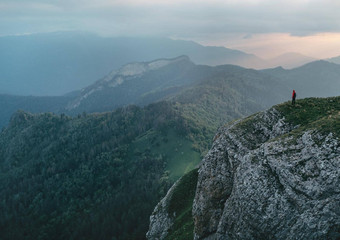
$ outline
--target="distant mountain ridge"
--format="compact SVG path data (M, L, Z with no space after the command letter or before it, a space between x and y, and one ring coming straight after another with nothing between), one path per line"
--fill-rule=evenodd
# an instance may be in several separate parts
M271 76L265 75L258 71L244 68L232 65L225 65L213 67L204 65L196 65L186 55L171 59L160 59L149 62L135 63L128 64L117 70L112 72L100 80L84 89L76 99L68 104L66 110L75 113L87 112L106 111L129 104L134 104L142 106L162 100L173 99L181 99L180 95L190 89L198 89L202 84L209 90L209 84L217 78L232 84L229 88L233 89L237 87L240 92L244 91L248 85L252 85L254 89L260 87L256 96L261 96L257 94L266 89L263 94L267 96L272 96L272 101L277 103L284 99L281 93L285 88ZM257 100L259 105L270 107L268 97L258 97ZM253 95L252 90L248 90L248 98L251 100ZM271 86L276 93L271 95L271 90L267 86ZM228 94L233 97L233 91ZM242 96L247 94L241 93Z
M290 54L267 60L254 55L237 50L224 47L204 46L192 41L178 40L163 38L132 38L127 37L105 38L93 34L80 32L54 32L56 33L33 34L29 35L0 37L0 93L19 95L50 96L62 95L85 87L123 65L133 62L146 62L162 58L174 58L181 55L186 55L196 64L208 65L212 66L228 64L241 66L246 68L263 69L271 67L282 66L286 68L292 68L313 60L300 54Z
M8 124L10 118L16 111L20 110L24 110L32 113L51 112L59 113L61 109L65 108L66 104L74 98L73 96L48 97L26 96L18 96L12 95L0 94L0 129Z
M253 83L255 89L259 81L267 78L267 83L262 86L271 86L264 94L276 94L289 98L291 89L297 90L299 98L310 97L321 97L336 96L340 90L340 65L320 60L309 63L297 68L291 69L276 68L257 71L231 65L223 65L214 67L194 64L187 55L171 59L162 59L149 62L128 64L124 66L120 69L112 72L102 79L84 89L76 99L68 104L67 110L76 112L87 111L91 112L107 110L128 104L144 105L176 96L187 89L205 80L209 81L219 75L229 79L232 76L236 79L244 78L249 79L257 79ZM242 81L238 83L235 81L232 87L239 85L242 90ZM273 104L278 103L273 95ZM150 68L149 65L159 66L156 68ZM140 90L132 90L137 87ZM261 101L260 97L257 101Z
M330 62L337 63L335 64L340 64L340 56L336 57L335 57L327 59L326 60Z
M268 63L266 67L267 68L271 67L275 67L280 66L286 69L296 68L308 63L312 62L317 60L317 59L310 57L297 53L292 52L290 53L286 53L271 59L266 60Z
M268 107L285 99L289 99L292 89L297 90L298 98L307 97L324 97L337 95L340 90L339 82L340 74L340 65L324 61L316 61L297 68L288 70L280 67L272 69L260 70L247 69L233 65L211 66L194 64L186 55L174 58L163 58L145 62L134 62L112 71L104 77L80 91L73 92L64 96L56 97L26 97L6 95L0 95L0 104L2 111L0 119L0 127L5 126L14 112L19 109L37 113L51 111L58 113L78 114L84 112L97 112L110 111L123 106L131 104L142 106L161 100L174 99L184 99L191 94L191 89L208 92L208 88L213 91L209 85L209 79L228 79L231 99L235 94L235 87L244 92L248 89L246 94L242 94L237 96L248 96L248 99L238 100L241 105L247 102L251 105L260 105ZM261 87L258 91L263 93L255 95L245 84L253 85L254 89ZM262 107L256 107L257 111L261 111ZM270 96L270 98L262 96Z
M146 100L146 95L157 91L162 92L169 90L175 92L181 87L191 83L195 80L186 73L192 72L195 66L186 55L171 59L159 59L149 62L140 62L130 63L125 65L119 69L111 72L106 76L81 91L80 96L68 104L66 108L69 111L101 111L109 110L129 104L148 104L164 98L164 95Z
M35 34L29 35L0 37L0 92L17 95L60 95L83 88L111 71L131 62L139 62L162 58L173 58L182 55L188 55L195 63L211 65L234 64L249 67L262 61L258 57L243 52L222 47L206 47L191 41L175 40L164 38L106 38L87 33L77 32L54 32L56 33ZM248 60L254 63L248 65Z
M340 65L322 60L318 60L320 61L315 61L294 69L286 70L282 68L279 68L263 70L263 72L281 80L281 83L285 84L291 88L296 90L299 98L312 97L324 97L337 96L340 91Z

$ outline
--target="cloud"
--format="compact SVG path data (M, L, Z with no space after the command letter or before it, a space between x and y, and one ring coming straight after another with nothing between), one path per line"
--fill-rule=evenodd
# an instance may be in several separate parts
M263 34L254 34L251 39L244 38L244 35L240 34L227 35L213 41L208 42L200 41L202 43L208 45L223 45L232 48L255 54L266 59L272 58L288 52L296 52L311 57L323 59L340 55L340 33L322 33L306 36L292 36L291 34L283 33L267 33Z
M247 35L243 36L243 39L251 39L252 38L252 34L245 34Z
M35 31L46 31L50 25L51 30L79 30L96 32L105 35L123 35L127 36L142 35L173 36L196 39L203 38L218 38L230 34L242 34L247 37L254 34L277 33L288 33L294 36L305 36L325 32L340 32L340 16L337 12L340 8L340 1L328 0L226 0L101 0L61 0L57 1L51 0L2 0L0 7L0 20L2 27L0 32L1 36L7 32L18 33L23 27Z
M93 32L106 36L148 36L169 37L196 41L205 45L217 45L238 49L265 57L272 57L288 51L297 51L313 57L328 57L340 55L340 1L333 0L204 0L66 0L0 0L0 36L27 33L76 30Z

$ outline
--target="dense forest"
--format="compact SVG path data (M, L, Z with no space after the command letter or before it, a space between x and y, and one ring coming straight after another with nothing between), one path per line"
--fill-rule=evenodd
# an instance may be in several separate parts
M162 102L143 108L132 106L119 109L113 112L88 115L84 113L72 118L64 115L54 115L49 113L34 115L19 111L12 117L9 127L2 131L0 138L0 165L1 169L0 182L0 221L0 239L144 239L148 224L148 218L158 200L163 196L176 178L194 167L188 168L191 164L180 163L183 157L193 156L197 159L188 159L191 163L200 161L200 155L198 151L193 150L189 135L199 131L190 128L187 122L170 103ZM164 145L174 147L167 152L162 150Z

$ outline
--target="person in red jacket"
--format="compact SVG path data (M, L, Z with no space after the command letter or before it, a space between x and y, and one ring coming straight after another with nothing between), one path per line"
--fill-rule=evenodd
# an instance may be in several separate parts
M293 90L292 97L292 105L295 105L296 94L295 90Z

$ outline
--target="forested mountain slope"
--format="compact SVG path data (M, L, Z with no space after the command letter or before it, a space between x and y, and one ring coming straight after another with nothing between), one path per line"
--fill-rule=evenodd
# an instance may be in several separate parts
M0 209L0 239L143 239L148 225L148 216L160 196L164 195L171 183L185 172L193 168L200 160L200 153L194 150L188 136L191 130L181 116L167 103L158 103L142 109L133 106L108 113L89 115L83 115L73 118L62 115L42 114L34 115L20 111L14 115L9 126L0 134Z

